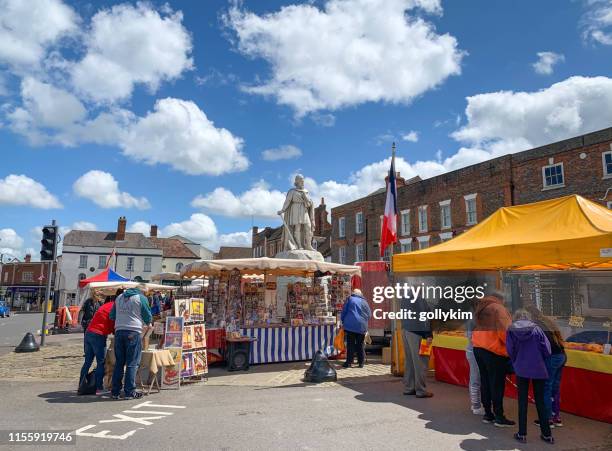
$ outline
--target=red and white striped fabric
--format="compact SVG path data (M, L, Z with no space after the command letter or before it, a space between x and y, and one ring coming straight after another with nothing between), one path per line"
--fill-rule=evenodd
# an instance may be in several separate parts
M386 249L389 245L397 242L397 197L396 176L394 160L394 155L391 161L387 185L385 209L381 233L380 246L380 256L383 257Z

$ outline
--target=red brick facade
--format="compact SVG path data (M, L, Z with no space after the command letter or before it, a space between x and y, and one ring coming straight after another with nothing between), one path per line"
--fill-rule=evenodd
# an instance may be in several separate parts
M2 264L2 270L0 274L0 289L10 301L10 305L17 307L16 302L17 294L22 303L27 300L37 301L39 306L43 299L47 281L48 273L48 262L14 262ZM54 262L51 276L52 284L51 283L52 290L55 285L56 265ZM43 276L40 281L41 275Z
M424 180L410 180L398 188L398 233L400 240L393 249L395 253L430 246L463 232L474 224L468 224L467 202L475 206L476 222L480 222L501 207L534 202L559 197L570 194L579 194L594 201L610 206L612 201L612 175L605 175L604 156L606 152L612 152L612 128L526 151L501 157ZM363 260L380 260L379 241L380 237L381 217L384 211L385 193L384 189L365 197L332 209L332 262L341 262L340 253L345 255L344 263L351 264L357 260L357 245L363 245ZM562 173L563 182L550 187L544 187L543 167L563 163ZM442 211L440 203L449 204L451 221L450 227L442 229ZM420 231L418 209L425 205L427 212L427 231ZM364 215L364 227L362 233L356 233L356 214L361 211ZM408 230L402 230L402 212L407 212L410 222ZM345 236L341 238L339 222L343 216L345 223Z

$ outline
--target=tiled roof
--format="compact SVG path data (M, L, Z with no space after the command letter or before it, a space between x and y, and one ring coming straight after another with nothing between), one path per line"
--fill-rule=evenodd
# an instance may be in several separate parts
M148 238L141 233L125 233L125 240L120 241L116 241L117 232L86 231L72 230L66 234L63 240L63 246L70 246L95 247L107 247L149 249L157 249L156 245Z
M193 252L184 244L178 239L169 238L165 238L151 237L150 240L160 249L162 249L164 258L178 258L197 259L200 257Z
M215 259L225 259L248 258L252 258L252 248L248 247L237 247L221 246L219 252L215 253L214 256Z

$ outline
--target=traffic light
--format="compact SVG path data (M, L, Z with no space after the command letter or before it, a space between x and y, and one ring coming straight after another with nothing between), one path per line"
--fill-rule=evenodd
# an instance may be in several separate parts
M40 254L41 256L41 261L52 261L55 259L56 255L57 236L58 228L57 226L48 225L48 226L43 227L42 231L41 250Z

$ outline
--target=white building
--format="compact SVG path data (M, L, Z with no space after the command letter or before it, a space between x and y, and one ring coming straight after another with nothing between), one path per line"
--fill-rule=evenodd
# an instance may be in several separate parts
M119 217L117 232L87 231L70 231L64 238L61 264L60 287L61 293L60 303L73 304L76 300L78 289L78 282L83 279L91 277L103 271L114 248L116 257L112 259L110 267L119 274L132 280L149 281L152 275L162 272L162 265L163 251L151 239L146 237L141 233L132 233L126 232L126 217Z

